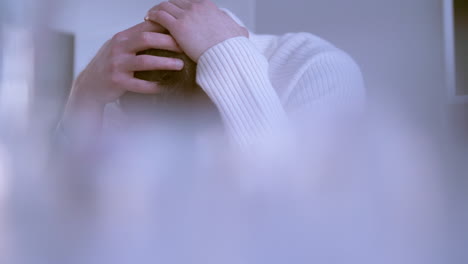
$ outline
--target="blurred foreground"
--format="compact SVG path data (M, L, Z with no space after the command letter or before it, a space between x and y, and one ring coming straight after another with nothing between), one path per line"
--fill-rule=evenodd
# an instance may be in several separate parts
M422 104L409 106L389 101L372 99L366 112L361 116L343 120L315 119L308 116L295 120L297 132L294 138L276 137L252 152L238 152L230 149L215 135L198 138L182 118L166 126L156 124L121 132L119 136L111 137L83 156L56 149L54 131L71 82L73 69L70 60L73 38L66 34L55 34L43 29L1 25L0 36L0 263L22 264L105 263L360 263L468 263L465 249L467 242L468 135L459 124L468 119L467 115L453 117L447 109Z

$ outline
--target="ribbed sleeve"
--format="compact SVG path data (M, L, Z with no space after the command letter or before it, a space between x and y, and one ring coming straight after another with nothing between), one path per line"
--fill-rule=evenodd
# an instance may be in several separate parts
M298 80L285 103L288 112L302 111L307 110L317 115L327 115L352 111L360 111L364 105L365 97L364 83L361 72L357 64L345 53L338 50L323 52L311 58L305 63L304 70L300 75Z
M230 136L234 141L242 146L248 146L253 143L259 142L277 132L286 124L286 115L281 102L269 79L268 72L269 65L267 60L261 52L246 37L237 37L225 41L213 47L204 53L199 60L197 68L197 83L201 86L218 108L223 119L224 124Z

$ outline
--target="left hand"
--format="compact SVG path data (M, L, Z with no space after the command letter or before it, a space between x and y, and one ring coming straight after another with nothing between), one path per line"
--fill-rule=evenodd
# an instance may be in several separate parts
M172 0L160 3L149 11L146 19L159 24L168 30L182 49L196 63L203 53L215 45L228 39L241 36L248 37L249 35L248 30L238 24L227 14L218 8L214 3L209 0Z

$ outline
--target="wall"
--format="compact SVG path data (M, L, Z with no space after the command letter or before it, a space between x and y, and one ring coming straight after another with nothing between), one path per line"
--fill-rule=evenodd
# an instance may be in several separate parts
M351 1L335 0L293 0L283 1L257 0L257 10L256 23L258 32L279 34L292 31L304 31L316 34L332 42L352 55L359 63L364 73L368 89L371 95L394 97L411 102L442 100L446 95L444 88L444 75L442 1L438 0L355 0Z
M454 11L455 37L456 71L457 95L468 95L468 77L466 73L468 70L468 2L465 0L455 0L454 3Z

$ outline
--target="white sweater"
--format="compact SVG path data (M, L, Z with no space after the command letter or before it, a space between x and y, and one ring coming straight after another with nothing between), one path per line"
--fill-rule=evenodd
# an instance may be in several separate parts
M305 113L327 115L338 110L345 110L361 106L364 100L365 94L362 76L359 67L347 54L320 38L308 33L292 33L280 36L264 35L256 35L250 32L250 38L240 37L229 39L216 45L208 50L200 57L197 68L197 82L208 95L218 108L228 135L236 143L242 146L247 146L270 135L283 126L287 124L290 117L297 113Z
M306 111L327 114L352 107L360 106L363 102L365 94L361 72L355 62L346 54L320 38L306 33L294 33L281 36L264 36L251 34L250 38L240 37L227 40L211 48L202 55L197 66L197 82L217 106L221 114L225 126L230 136L238 143L242 145L248 145L263 137L279 126L287 124L287 118L295 114Z

